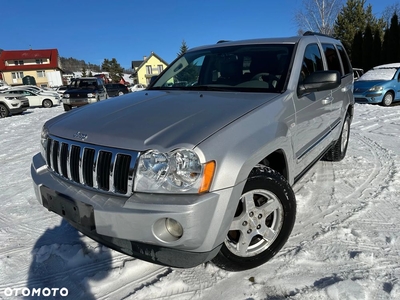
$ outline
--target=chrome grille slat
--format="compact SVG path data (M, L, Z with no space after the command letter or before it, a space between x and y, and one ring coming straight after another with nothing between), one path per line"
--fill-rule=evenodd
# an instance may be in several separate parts
M77 184L110 193L129 196L133 193L134 169L139 152L105 147L101 147L80 142L63 139L56 137L50 136L47 142L46 155L46 160L49 168L58 175Z

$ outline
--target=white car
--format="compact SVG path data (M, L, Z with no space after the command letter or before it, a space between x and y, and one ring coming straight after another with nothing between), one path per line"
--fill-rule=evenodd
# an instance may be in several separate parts
M146 85L142 84L137 84L133 85L131 88L130 86L131 92L133 92L140 91L146 89Z
M34 106L38 106L42 107L49 108L55 105L60 105L60 97L58 96L48 95L40 93L36 93L34 90L26 89L15 88L7 89L7 93L26 97L29 101L29 106L34 107Z
M33 85L24 85L20 86L13 87L16 89L21 89L25 90L28 89L36 93L39 93L45 95L51 95L55 97L60 95L55 91L50 90L46 90Z

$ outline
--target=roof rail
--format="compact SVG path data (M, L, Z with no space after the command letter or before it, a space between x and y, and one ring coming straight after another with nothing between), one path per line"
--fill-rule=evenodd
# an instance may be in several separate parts
M303 33L303 36L310 36L315 35L319 36L332 37L332 36L317 32L307 31Z
M219 40L217 43L217 44L222 43L229 42L229 40Z

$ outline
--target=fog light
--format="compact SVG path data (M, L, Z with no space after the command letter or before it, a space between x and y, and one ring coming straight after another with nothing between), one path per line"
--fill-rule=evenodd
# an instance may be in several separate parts
M175 220L170 218L166 218L165 220L165 224L166 228L171 235L179 239L183 234L183 229L180 223Z

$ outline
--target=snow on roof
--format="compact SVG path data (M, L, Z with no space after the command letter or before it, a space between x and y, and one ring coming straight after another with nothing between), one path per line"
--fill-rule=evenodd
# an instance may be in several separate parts
M392 68L400 68L400 63L390 63L392 64L387 64L373 67L373 69L377 69Z
M392 80L396 72L398 67L391 67L379 68L375 67L374 69L370 70L361 76L358 80L359 81L363 81L382 80ZM400 63L399 66L400 68Z

